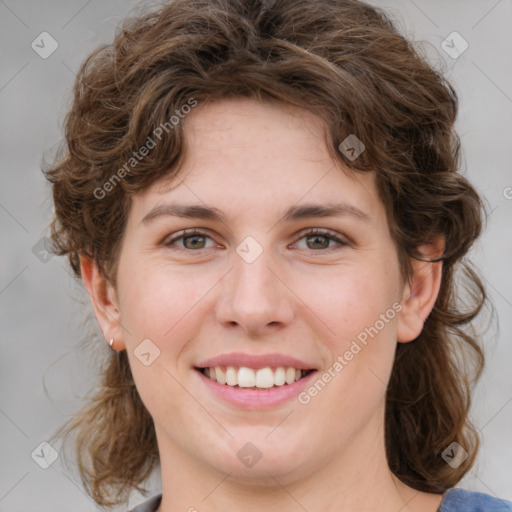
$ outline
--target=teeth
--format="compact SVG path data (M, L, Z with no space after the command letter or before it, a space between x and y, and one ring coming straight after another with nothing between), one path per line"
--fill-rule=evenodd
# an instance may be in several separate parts
M240 367L238 371L238 383L239 387L254 387L256 384L256 375L253 369L248 368L244 367Z
M237 373L234 367L228 366L226 370L226 384L230 386L234 386L238 384L237 377Z
M232 387L237 386L241 388L254 388L266 389L287 384L291 384L301 378L305 375L305 371L290 367L280 367L274 368L266 367L255 370L251 368L243 367L235 367L231 366L225 367L215 366L217 367L205 368L203 371L206 376L220 384L225 384Z
M277 367L274 373L274 382L276 386L280 386L286 383L286 376L285 369L282 367Z
M274 386L275 381L274 374L271 368L266 367L262 369L257 370L255 377L255 386L259 388L270 388Z
M219 366L211 369L212 370L215 372L216 380L221 384L225 384L226 382L226 375ZM210 372L210 376L212 374L211 370Z
M285 379L287 384L291 384L295 381L296 373L295 369L291 367L290 367L286 369Z

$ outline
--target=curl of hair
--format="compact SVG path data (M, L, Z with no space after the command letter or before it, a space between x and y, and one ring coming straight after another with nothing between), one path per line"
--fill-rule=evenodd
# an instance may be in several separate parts
M437 301L418 339L406 344L399 343L387 392L385 426L387 454L390 468L399 479L417 490L440 493L455 485L473 465L478 449L478 434L468 419L471 388L483 369L484 357L471 324L487 300L482 282L465 257L482 230L483 203L472 185L458 172L460 142L453 128L458 106L455 89L400 32L385 12L356 0L258 0L176 0L124 20L112 44L99 47L88 56L77 74L72 105L65 120L65 155L43 172L52 185L55 213L51 228L56 253L67 256L75 275L81 278L79 254L93 259L103 273L115 285L119 250L133 194L142 192L159 179L175 180L186 150L182 122L170 127L168 119L193 99L200 104L230 97L248 97L290 105L312 112L325 121L325 139L332 157L353 172L374 172L405 280L411 276L411 258L422 259L420 247L441 235L446 241L441 288ZM98 505L107 506L120 502L145 479L159 457L152 421L134 386L127 356L112 354L104 371L101 390L69 425L68 431L76 431L79 468L87 489ZM119 180L113 176L161 125L167 123L168 130L154 148ZM440 455L453 440L464 446L470 457L456 469L449 467ZM367 146L354 162L344 157L337 145L353 133ZM460 270L468 302L463 304L455 285L456 270ZM110 182L107 198L98 198L97 189L106 191Z

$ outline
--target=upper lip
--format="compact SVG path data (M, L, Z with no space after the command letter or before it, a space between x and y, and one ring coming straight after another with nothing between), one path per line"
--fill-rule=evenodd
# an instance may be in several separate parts
M205 360L196 365L199 368L203 368L221 366L246 367L256 369L267 367L291 367L302 370L311 370L316 369L314 365L300 360L296 358L282 354L277 353L273 353L261 355L255 355L246 353L236 352L234 353L224 354L211 358Z

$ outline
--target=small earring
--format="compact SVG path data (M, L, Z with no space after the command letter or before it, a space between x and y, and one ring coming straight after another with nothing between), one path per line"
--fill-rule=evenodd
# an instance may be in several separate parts
M112 338L109 343L110 346L114 351L113 346L114 339Z

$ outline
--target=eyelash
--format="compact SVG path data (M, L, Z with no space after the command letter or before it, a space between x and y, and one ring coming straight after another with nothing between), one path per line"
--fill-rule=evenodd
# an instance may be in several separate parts
M349 242L333 232L324 229L314 228L301 234L299 240L310 236L319 235L338 242L342 247L350 245ZM196 229L188 229L180 232L174 237L164 243L165 247L170 247L178 240L194 236L201 236L212 239L209 235ZM178 247L179 250L190 252L198 252L202 250L206 250L209 248L201 248L196 250ZM316 249L308 249L313 252L325 252L336 248Z

